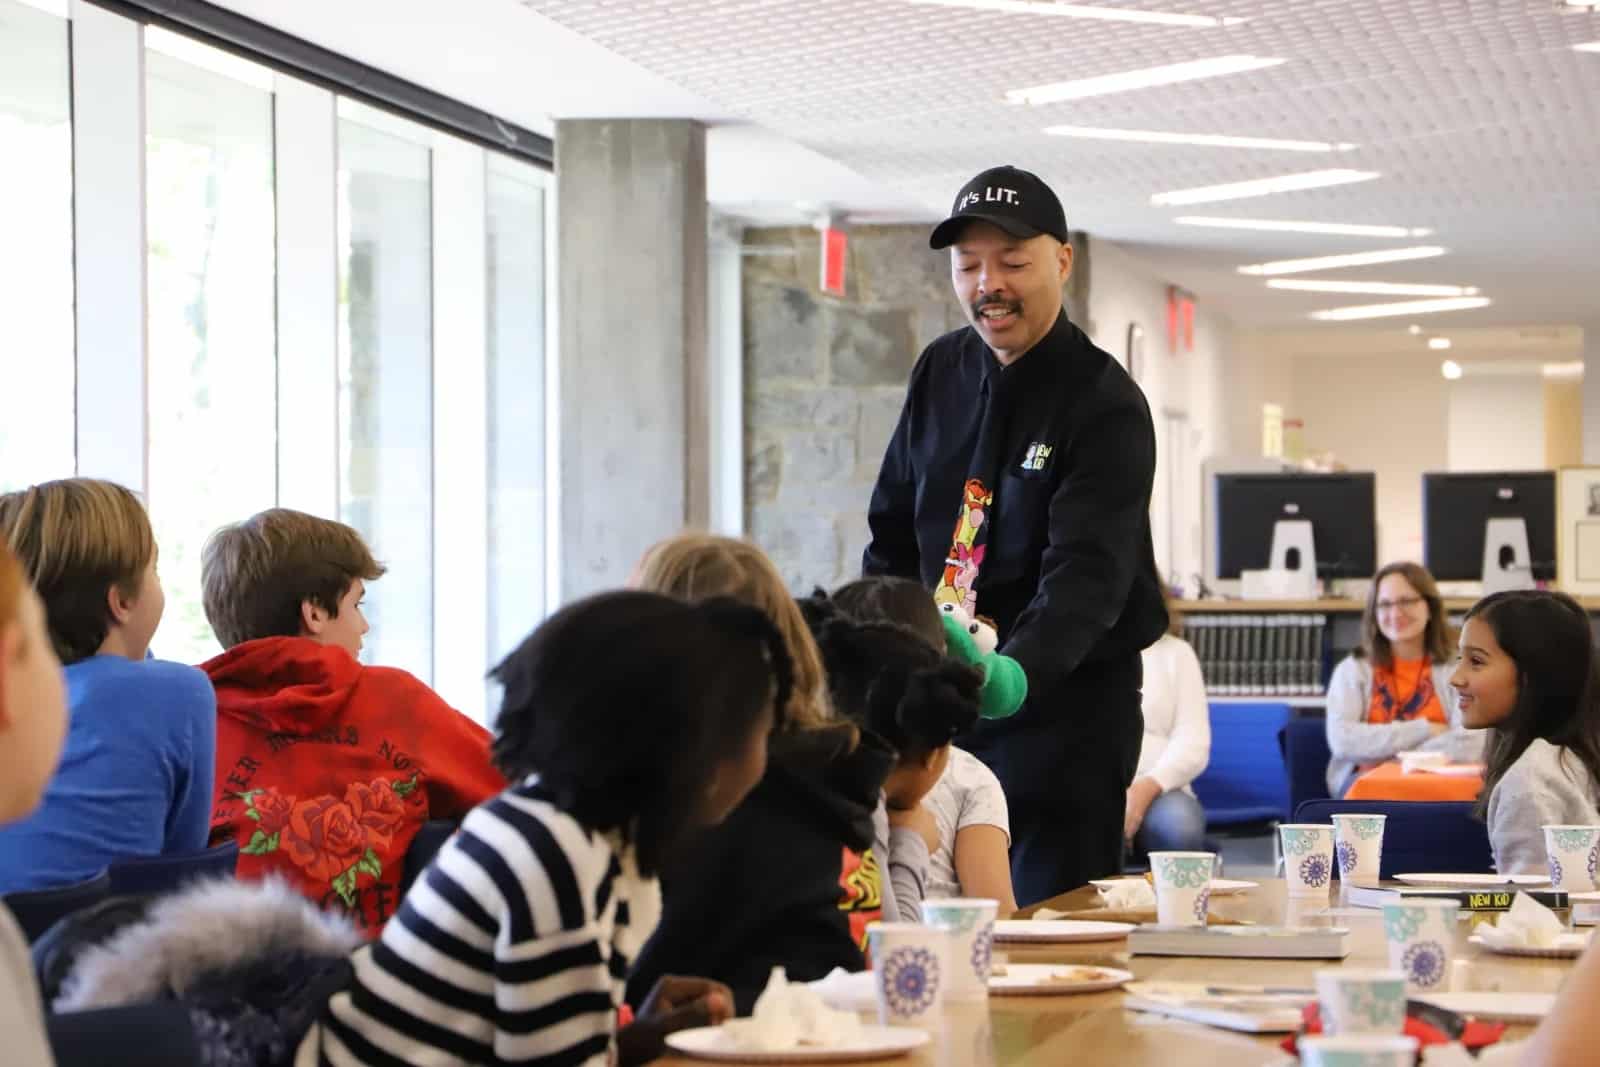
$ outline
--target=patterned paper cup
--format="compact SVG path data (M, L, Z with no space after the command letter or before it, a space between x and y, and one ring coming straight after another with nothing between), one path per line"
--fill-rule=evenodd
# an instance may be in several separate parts
M1342 1035L1301 1038L1298 1043L1302 1067L1412 1067L1416 1060L1418 1045L1417 1039L1409 1036Z
M1381 858L1386 816L1381 814L1335 814L1333 818L1335 841L1334 857L1336 871L1341 880L1349 882L1377 882L1380 877Z
M1597 883L1597 868L1600 864L1600 826L1588 825L1552 825L1543 825L1552 888L1569 892L1585 892L1595 890Z
M998 908L997 901L987 899L952 898L922 901L924 925L945 931L949 935L948 956L951 964L946 991L947 1000L981 1000L987 998L992 955L993 934Z
M1211 883L1214 875L1216 856L1213 852L1158 852L1149 853L1157 904L1157 922L1162 925L1183 926L1204 926L1207 921Z
M1397 970L1364 970L1352 968L1318 970L1315 976L1323 1033L1331 1035L1376 1034L1398 1034L1403 1031L1406 1011L1405 973Z
M917 923L872 923L867 930L880 1023L889 1026L903 1026L935 1031L940 1025L940 1012L947 984L949 935L943 930Z
M1279 826L1288 896L1327 897L1332 880L1334 856L1334 831L1330 824L1284 824Z
M1452 949L1454 944L1459 906L1454 900L1410 899L1384 903L1382 913L1390 968L1404 973L1408 993L1447 991Z

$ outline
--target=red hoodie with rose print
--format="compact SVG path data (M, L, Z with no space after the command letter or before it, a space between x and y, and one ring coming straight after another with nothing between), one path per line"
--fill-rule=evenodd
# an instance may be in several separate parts
M449 706L417 678L398 669L362 665L346 650L300 637L270 637L242 643L201 666L216 688L218 717L211 843L237 839L240 851L237 875L248 880L277 873L322 907L345 911L374 937L397 908L404 853L421 825L430 819L458 818L506 786L490 762L488 732Z

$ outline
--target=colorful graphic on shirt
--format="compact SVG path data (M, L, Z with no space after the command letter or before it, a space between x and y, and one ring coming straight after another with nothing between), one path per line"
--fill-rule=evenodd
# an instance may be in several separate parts
M350 783L342 801L330 794L304 800L282 794L274 787L233 794L245 802L245 816L258 824L249 841L240 846L241 855L260 856L282 851L309 881L328 885L350 909L355 907L358 877L366 873L376 882L384 872L378 850L388 851L394 836L406 822L405 804L419 784L416 774L409 779L394 781L376 779L369 783Z
M1388 667L1378 666L1374 667L1372 692L1367 719L1368 723L1388 723L1414 720L1419 718L1444 723L1447 719L1434 687L1431 665L1426 659L1416 663L1400 662Z
M959 606L970 616L975 616L977 595L975 585L985 555L985 546L979 543L984 534L984 526L993 502L993 493L978 479L970 479L965 483L961 509L944 572L934 594L935 603L950 603Z
M839 910L846 912L853 941L865 952L867 947L866 929L869 924L882 919L881 873L875 854L870 848L859 854L845 846L842 851Z
M1053 451L1053 446L1037 442L1029 445L1025 455L1020 465L1020 469L1026 471L1043 471Z

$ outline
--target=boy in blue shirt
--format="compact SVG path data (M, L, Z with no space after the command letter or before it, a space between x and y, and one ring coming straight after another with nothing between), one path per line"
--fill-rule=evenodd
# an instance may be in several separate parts
M14 553L43 602L51 643L64 666L70 712L68 734L57 773L33 816L0 829L0 894L69 884L88 879L113 862L129 858L198 851L206 847L215 764L216 697L205 674L190 666L145 658L165 606L153 534L143 506L127 488L100 480L75 478L46 483L0 496L0 536Z

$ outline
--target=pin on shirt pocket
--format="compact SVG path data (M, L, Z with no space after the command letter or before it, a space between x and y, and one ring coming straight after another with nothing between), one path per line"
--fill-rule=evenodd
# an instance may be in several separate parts
M1046 477L1050 471L1055 451L1055 446L1042 442L1034 442L1029 444L1022 454L1020 461L1013 465L1010 473L1022 479L1038 479Z

